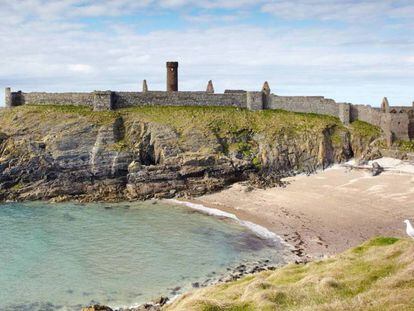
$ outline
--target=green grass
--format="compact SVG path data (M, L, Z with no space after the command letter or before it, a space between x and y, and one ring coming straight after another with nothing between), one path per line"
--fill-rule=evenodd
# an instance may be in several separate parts
M400 140L395 142L395 146L401 151L406 152L414 152L414 141L402 141Z
M358 136L363 138L378 137L381 135L381 130L380 128L363 121L358 120L356 121L355 121L350 124L350 128L353 134L358 135Z
M187 294L166 308L166 310L179 310L200 311L206 305L218 311L231 310L231 307L248 306L248 310L393 310L414 310L414 263L413 259L414 249L414 242L410 240L401 240L394 238L378 237L335 257L325 260L317 261L304 265L298 265L292 264L276 270L263 272L241 280L198 290Z
M162 107L146 106L144 107L136 107L119 110L121 114L139 120L169 125L175 128L177 132L182 133L190 127L221 136L231 133L237 135L244 135L254 133L263 133L272 139L281 134L286 135L296 135L305 131L316 131L324 128L328 125L334 125L342 127L339 119L333 117L311 114L294 113L280 110L270 110L253 112L245 109L240 109L229 107Z
M85 106L59 105L25 105L10 109L2 113L2 119L6 119L11 120L23 113L26 119L31 116L38 122L46 121L51 122L55 121L59 122L68 117L79 117L84 118L94 124L101 125L108 124L114 121L119 115L117 111L94 111L90 108Z
M114 111L105 111L97 112L86 106L56 105L24 105L13 109L2 111L2 118L12 117L21 112L28 114L36 114L41 120L60 114L84 117L96 124L105 124L111 122L119 116L173 126L178 132L182 133L190 128L195 128L210 131L219 135L233 133L241 136L253 133L262 133L269 134L269 138L274 138L281 134L290 136L294 136L307 131L317 131L333 125L340 130L345 129L337 117L307 113L297 113L280 110L251 111L232 107L200 107L178 106L144 106L127 108ZM361 121L355 121L350 125L351 131L360 136L366 137L379 136L381 132L379 128ZM340 139L338 131L334 136L339 144Z
M101 126L113 124L119 117L123 118L126 134L138 124L144 125L144 123L169 126L177 135L177 144L185 150L190 146L196 145L200 139L207 142L203 148L199 148L198 153L203 155L208 154L240 155L259 169L268 158L264 151L259 151L259 144L265 144L271 149L277 146L295 146L316 153L325 132L329 131L333 146L339 153L346 142L345 138L351 132L353 147L360 146L361 151L370 142L380 136L380 130L366 123L358 121L352 123L349 129L342 124L339 119L331 116L291 112L280 110L251 111L232 107L146 106L134 107L110 111L95 112L91 108L83 106L51 105L27 105L9 109L1 112L0 132L9 133L26 132L30 130L33 134L34 139L44 140L44 133L49 128L62 127L66 134L73 132L77 129L91 125ZM130 141L137 138L126 135L125 139L110 148L115 151L122 151L128 148Z
M154 122L171 126L181 133L185 132L189 128L194 128L222 135L230 133L241 136L253 133L266 133L274 136L279 134L294 135L306 131L319 130L324 128L328 125L342 127L341 123L338 118L328 116L313 114L296 113L279 110L252 111L230 107L209 107L167 106L163 107L153 106L145 106L122 109L114 111L105 111L97 112L88 107L82 106L58 105L25 105L2 112L2 118L12 118L21 113L37 115L41 120L60 115L69 115L83 117L97 124L104 124L112 121L119 116L150 122Z

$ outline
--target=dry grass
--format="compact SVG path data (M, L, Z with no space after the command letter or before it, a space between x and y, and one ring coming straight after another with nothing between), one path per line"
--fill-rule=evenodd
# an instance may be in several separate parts
M289 265L272 272L265 272L234 282L203 289L187 294L170 306L166 310L232 311L269 310L397 310L414 310L414 242L410 240L399 240L391 238L376 238L354 249L350 250L331 259L315 262L305 265Z

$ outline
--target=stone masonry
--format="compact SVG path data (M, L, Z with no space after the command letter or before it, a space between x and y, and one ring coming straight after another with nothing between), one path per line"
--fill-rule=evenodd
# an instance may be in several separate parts
M338 103L333 100L318 96L279 96L271 93L269 84L265 82L261 91L247 92L243 90L226 90L223 94L215 93L213 85L209 80L207 90L203 92L178 92L178 62L167 62L167 91L149 91L145 79L143 83L142 92L129 92L95 91L91 93L49 93L39 92L25 93L20 91L14 92L9 88L5 88L5 99L6 107L13 107L21 105L66 105L87 106L92 108L96 111L111 110L134 106L225 106L250 109L255 111L267 109L279 109L296 112L322 114L337 117L346 125L356 120L360 120L380 127L390 139L414 140L414 102L412 107L391 107L386 97L381 104L381 109L363 105L355 105L347 103Z
M167 65L167 91L170 92L177 92L178 90L178 62L167 62L166 67Z

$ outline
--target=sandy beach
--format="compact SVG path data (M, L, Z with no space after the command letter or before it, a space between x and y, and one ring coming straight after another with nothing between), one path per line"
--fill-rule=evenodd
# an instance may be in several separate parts
M228 189L221 192L200 197L192 201L209 207L216 208L235 214L238 218L259 224L278 234L286 241L297 248L304 255L311 258L327 256L343 251L375 236L405 236L405 227L403 221L407 219L414 219L414 164L386 158L377 161L387 170L379 176L373 177L368 170L360 169L351 169L345 165L338 165L310 176L300 175L285 179L287 186L263 190L258 188L250 192L246 185L237 184Z

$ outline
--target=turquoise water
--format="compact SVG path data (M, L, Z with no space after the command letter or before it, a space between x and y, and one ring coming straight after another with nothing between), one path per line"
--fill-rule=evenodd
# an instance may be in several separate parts
M79 204L14 203L0 205L0 310L79 310L80 306L97 303L113 306L127 306L148 301L159 295L172 295L190 288L193 282L201 282L210 277L225 272L226 268L242 262L266 258L276 262L282 260L276 246L258 237L247 229L233 223L195 212L185 207L156 203L92 204L83 205Z

